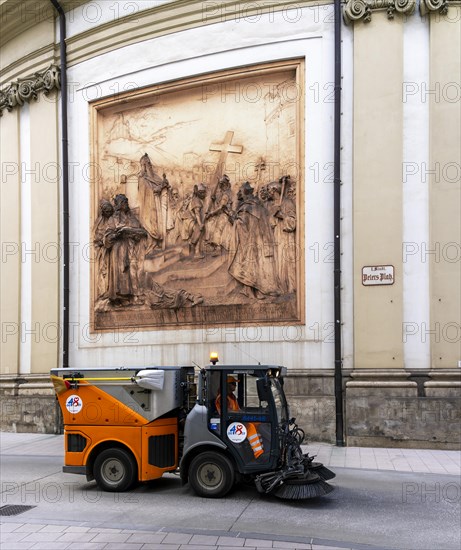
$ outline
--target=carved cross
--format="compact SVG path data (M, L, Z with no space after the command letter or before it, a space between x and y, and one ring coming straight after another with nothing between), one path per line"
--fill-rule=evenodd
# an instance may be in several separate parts
M241 154L243 150L243 147L239 145L231 145L234 134L234 131L227 131L224 139L223 143L210 145L210 151L216 151L221 153L219 159L217 168L214 175L218 178L222 176L226 162L228 154L231 153Z
M257 174L257 180L258 184L261 178L261 172L264 170L266 170L266 164L263 158L261 157L259 161L255 166L255 171Z

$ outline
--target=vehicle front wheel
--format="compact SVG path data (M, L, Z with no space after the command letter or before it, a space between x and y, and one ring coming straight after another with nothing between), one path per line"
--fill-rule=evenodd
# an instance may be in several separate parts
M94 463L93 474L96 481L100 488L105 491L114 492L122 492L131 488L137 480L137 465L135 460L131 454L123 449L115 448L111 448L102 451L97 457Z
M234 485L235 478L235 474L233 466L230 460L223 455L212 451L204 452L196 456L191 462L189 470L189 482L197 495L208 498L217 498L224 497Z

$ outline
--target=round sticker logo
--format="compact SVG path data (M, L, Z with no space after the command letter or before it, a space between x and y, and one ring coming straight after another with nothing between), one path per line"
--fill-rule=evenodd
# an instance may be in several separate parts
M234 443L240 443L244 441L247 437L247 430L244 424L238 422L234 422L228 426L227 431L227 435L230 440Z
M80 412L82 410L83 404L81 397L77 395L72 395L67 399L66 403L66 407L68 411L72 414L76 414Z

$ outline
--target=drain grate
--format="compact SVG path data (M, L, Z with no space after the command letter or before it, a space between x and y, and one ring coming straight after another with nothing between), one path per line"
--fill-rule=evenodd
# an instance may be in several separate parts
M21 505L5 505L0 507L0 516L15 516L25 512L31 509L36 507L37 506Z

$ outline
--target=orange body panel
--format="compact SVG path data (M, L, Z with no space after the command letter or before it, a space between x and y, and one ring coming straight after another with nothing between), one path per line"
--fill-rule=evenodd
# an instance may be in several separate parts
M92 451L102 444L113 442L129 449L137 461L138 467L138 480L145 481L156 479L160 477L166 472L175 470L178 465L178 422L176 417L149 421L145 418L96 386L81 381L77 388L70 389L60 394L58 398L63 415L65 430L65 466L86 466ZM173 435L174 439L174 453L169 453L169 462L164 468L149 464L149 437ZM88 441L82 452L68 451L68 436L72 434L81 435Z
M97 387L84 382L80 382L77 388L70 389L58 396L60 405L63 415L64 424L67 426L75 425L124 426L135 426L139 427L148 422L145 418L113 397ZM75 406L68 406L69 400L74 398ZM70 408L74 412L69 412Z
M88 458L92 450L98 445L104 442L110 441L119 443L127 447L134 455L138 463L138 470L140 465L141 449L141 428L110 426L75 426L70 427L65 427L65 466L86 466ZM70 434L79 434L87 439L87 444L85 448L82 452L70 452L67 447L67 436Z
M176 418L157 420L143 427L99 426L79 426L65 427L65 466L85 466L92 451L100 444L110 442L120 443L131 451L138 464L138 480L145 481L156 479L160 477L166 472L175 470L178 465L178 427ZM166 467L160 468L149 463L149 451L148 444L150 436L174 435L174 462ZM67 438L68 434L78 434L86 438L88 442L83 452L69 452L67 448Z
M178 429L177 418L169 419L158 420L142 428L142 469L139 470L139 480L144 481L160 478L165 472L177 470L178 464L178 455L179 451L178 446ZM159 468L150 464L148 458L148 445L149 437L154 436L169 435L174 434L174 464L165 468Z

